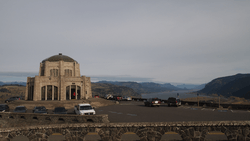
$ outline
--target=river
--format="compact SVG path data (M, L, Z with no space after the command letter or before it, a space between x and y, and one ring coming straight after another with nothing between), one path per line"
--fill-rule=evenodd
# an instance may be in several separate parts
M182 99L186 98L197 97L197 95L195 94L187 94L189 93L197 91L198 90L176 90L178 91L165 92L155 93L145 94L141 94L141 97L144 98L153 98L157 97L158 98L167 100L170 97L177 97L177 93L179 93L179 98Z

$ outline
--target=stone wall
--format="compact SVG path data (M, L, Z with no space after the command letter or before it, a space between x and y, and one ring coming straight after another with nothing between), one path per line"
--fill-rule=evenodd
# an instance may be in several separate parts
M35 141L39 140L46 141L51 134L56 133L60 133L64 136L67 141L80 140L84 139L88 132L97 132L103 141L120 141L123 134L127 132L133 132L138 135L141 141L159 141L165 132L176 132L181 136L184 141L204 141L206 136L210 132L215 131L219 131L223 133L227 136L228 140L241 141L246 141L250 140L250 134L249 129L250 121L198 121L196 122L164 122L152 123L148 122L142 123L88 123L66 124L44 125L37 126L33 126L10 128L0 128L0 140L4 141L8 141L17 136L26 136L31 141Z
M23 113L19 113L3 112L5 113L0 113L0 128L13 127L27 126L36 125L55 124L63 124L82 123L89 123L87 122L96 123L105 123L109 122L108 117L108 115L80 115L82 116L76 115L72 115L66 114L68 115L52 114L43 114Z

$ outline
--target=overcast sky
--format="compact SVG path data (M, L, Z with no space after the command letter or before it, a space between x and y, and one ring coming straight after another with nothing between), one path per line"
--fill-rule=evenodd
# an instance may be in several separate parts
M195 0L124 0L75 0L71 1L59 0L42 0L38 1L30 0L0 0L0 72L39 72L39 65L42 60L59 53L69 56L76 60L80 64L81 70L81 75L96 77L137 78L144 81L163 82L177 82L199 84L208 82L215 78L240 73L250 73L250 0L209 0L205 1Z

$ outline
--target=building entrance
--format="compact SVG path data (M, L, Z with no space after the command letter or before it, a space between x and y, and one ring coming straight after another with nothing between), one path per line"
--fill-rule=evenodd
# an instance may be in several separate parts
M70 100L79 99L77 100L81 99L81 87L76 85L69 85L71 86L67 86L66 89L66 100Z

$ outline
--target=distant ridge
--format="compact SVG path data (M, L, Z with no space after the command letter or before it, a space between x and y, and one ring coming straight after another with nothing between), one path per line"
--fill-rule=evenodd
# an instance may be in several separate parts
M98 81L100 82L95 82L98 83L111 84L119 86L123 86L131 88L136 92L140 94L144 93L148 93L163 92L177 90L183 90L180 88L178 88L170 84L171 83L160 84L152 82L144 82L140 83L134 82L125 82L109 81Z
M26 86L26 82L16 82L18 81L10 82L4 82L0 81L0 86L7 85L11 85L22 86Z
M250 98L248 95L248 94L250 91L250 74L238 74L230 76L229 76L217 78L206 84L205 88L197 92L200 92L198 93L213 94L217 94L222 95L227 97L232 96L242 97L246 98Z

